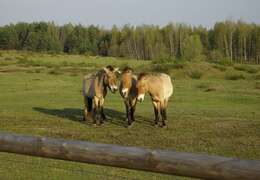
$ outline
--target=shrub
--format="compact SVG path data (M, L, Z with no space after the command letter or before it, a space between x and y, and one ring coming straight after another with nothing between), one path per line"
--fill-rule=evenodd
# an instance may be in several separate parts
M241 65L236 65L235 64L234 69L240 71L245 71L245 66Z
M226 71L226 67L222 65L218 64L214 64L212 67L219 70L223 72L224 71Z
M245 79L245 77L242 73L234 72L228 72L227 74L226 72L225 79L230 80L236 80Z
M177 60L175 58L167 56L162 56L158 57L152 60L152 63L155 64L166 64L173 63Z
M203 74L201 71L197 70L190 70L192 71L188 71L187 73L190 78L195 79L201 79L201 78Z
M157 64L152 66L152 71L158 72L162 72L169 73L171 68L167 65L165 64Z
M218 62L220 65L227 66L232 66L233 64L233 63L229 58L225 58L223 59Z
M184 68L184 64L181 62L175 62L173 63L157 64L153 64L152 67L152 71L160 72L171 73L169 72L173 69L182 69Z
M256 82L255 87L256 89L260 89L260 82Z
M35 69L35 73L41 73L41 69Z
M260 80L260 74L257 74L255 77L256 80Z
M66 61L62 61L61 65L64 66L69 66L69 63Z
M221 51L217 50L212 50L209 54L209 59L213 62L220 62L224 57Z
M205 89L210 87L210 84L205 82L201 83L195 86L198 88L201 89Z
M48 73L52 75L58 75L62 74L59 68L55 68L51 70L48 72Z
M234 69L241 71L243 71L253 74L258 72L258 69L254 67L247 65L236 65L235 64Z
M247 70L248 73L254 74L258 72L258 69L253 67L249 67Z
M8 61L13 60L11 57L5 57L5 60Z

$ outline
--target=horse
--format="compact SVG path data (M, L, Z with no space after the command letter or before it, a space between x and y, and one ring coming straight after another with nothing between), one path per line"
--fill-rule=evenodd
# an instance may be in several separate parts
M166 126L165 122L167 119L167 114L166 110L168 105L169 98L170 98L173 92L173 87L171 79L169 75L162 73L140 73L138 77L137 84L136 86L138 90L137 96L137 100L140 102L144 101L145 93L149 93L151 97L154 109L155 119L155 125L157 126L161 118L162 120L162 127Z
M130 67L125 67L122 72L120 86L119 85L119 90L120 94L124 100L124 102L126 110L126 116L128 123L129 127L135 120L135 119L134 115L136 107L137 99L137 90L136 86L137 82L137 76L133 74L133 69L129 68Z
M113 68L113 67L109 65L109 66L105 67L100 70L94 75L88 75L84 76L83 81L83 86L84 108L84 116L83 120L85 121L91 116L93 119L93 124L96 124L96 121L98 121L98 125L102 124L106 117L104 113L104 109L103 106L104 102L107 92L107 88L113 93L114 93L118 90L117 83L117 76L118 68ZM88 90L87 87L87 81L90 81L89 85L90 83Z

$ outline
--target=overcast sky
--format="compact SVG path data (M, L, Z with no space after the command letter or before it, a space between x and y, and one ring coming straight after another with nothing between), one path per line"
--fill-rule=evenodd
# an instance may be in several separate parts
M128 23L133 25L146 24L151 24L164 25L170 22L181 22L193 25L202 25L208 27L212 26L217 21L221 21L227 19L232 19L234 20L241 19L248 22L252 22L260 24L260 0L0 0L0 25L5 25L11 23L21 22L46 21L53 21L56 23L61 25L70 22L76 24L80 23L84 25L94 24L110 28L114 24L121 26Z

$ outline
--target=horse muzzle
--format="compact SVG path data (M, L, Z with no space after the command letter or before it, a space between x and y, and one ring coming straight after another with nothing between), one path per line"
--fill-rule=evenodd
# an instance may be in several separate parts
M114 93L118 90L117 86L111 86L110 89L112 93Z
M122 94L124 98L127 98L128 96L128 89L126 88L122 90Z
M137 99L139 102L143 102L144 100L144 94L142 94L138 96Z

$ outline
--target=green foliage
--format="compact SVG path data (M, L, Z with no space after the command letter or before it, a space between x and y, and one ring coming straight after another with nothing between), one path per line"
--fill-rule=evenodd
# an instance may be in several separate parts
M230 71L225 74L225 79L230 80L238 80L245 79L245 76L241 73L234 71Z
M210 51L209 56L209 60L213 62L219 62L224 59L224 57L221 51L219 50L213 49L215 50Z
M214 27L210 29L205 28L200 26L196 27L192 27L184 24L176 24L170 23L164 27L160 27L155 25L144 25L136 26L126 25L122 27L113 26L113 29L106 29L93 25L87 26L68 24L61 26L56 25L52 22L45 22L23 23L12 24L0 27L0 49L11 49L49 52L50 53L59 53L63 52L73 54L82 54L94 56L107 56L131 58L141 60L152 60L165 62L177 59L185 59L191 61L202 61L208 58L212 62L217 62L225 64L228 60L231 63L259 63L260 55L260 29L259 25L246 23L241 21L236 22L230 21L216 23ZM248 73L256 72L253 70Z
M198 35L192 35L188 37L184 40L183 47L183 57L188 60L191 61L197 60L201 60L202 58L202 54L203 48L202 44Z

